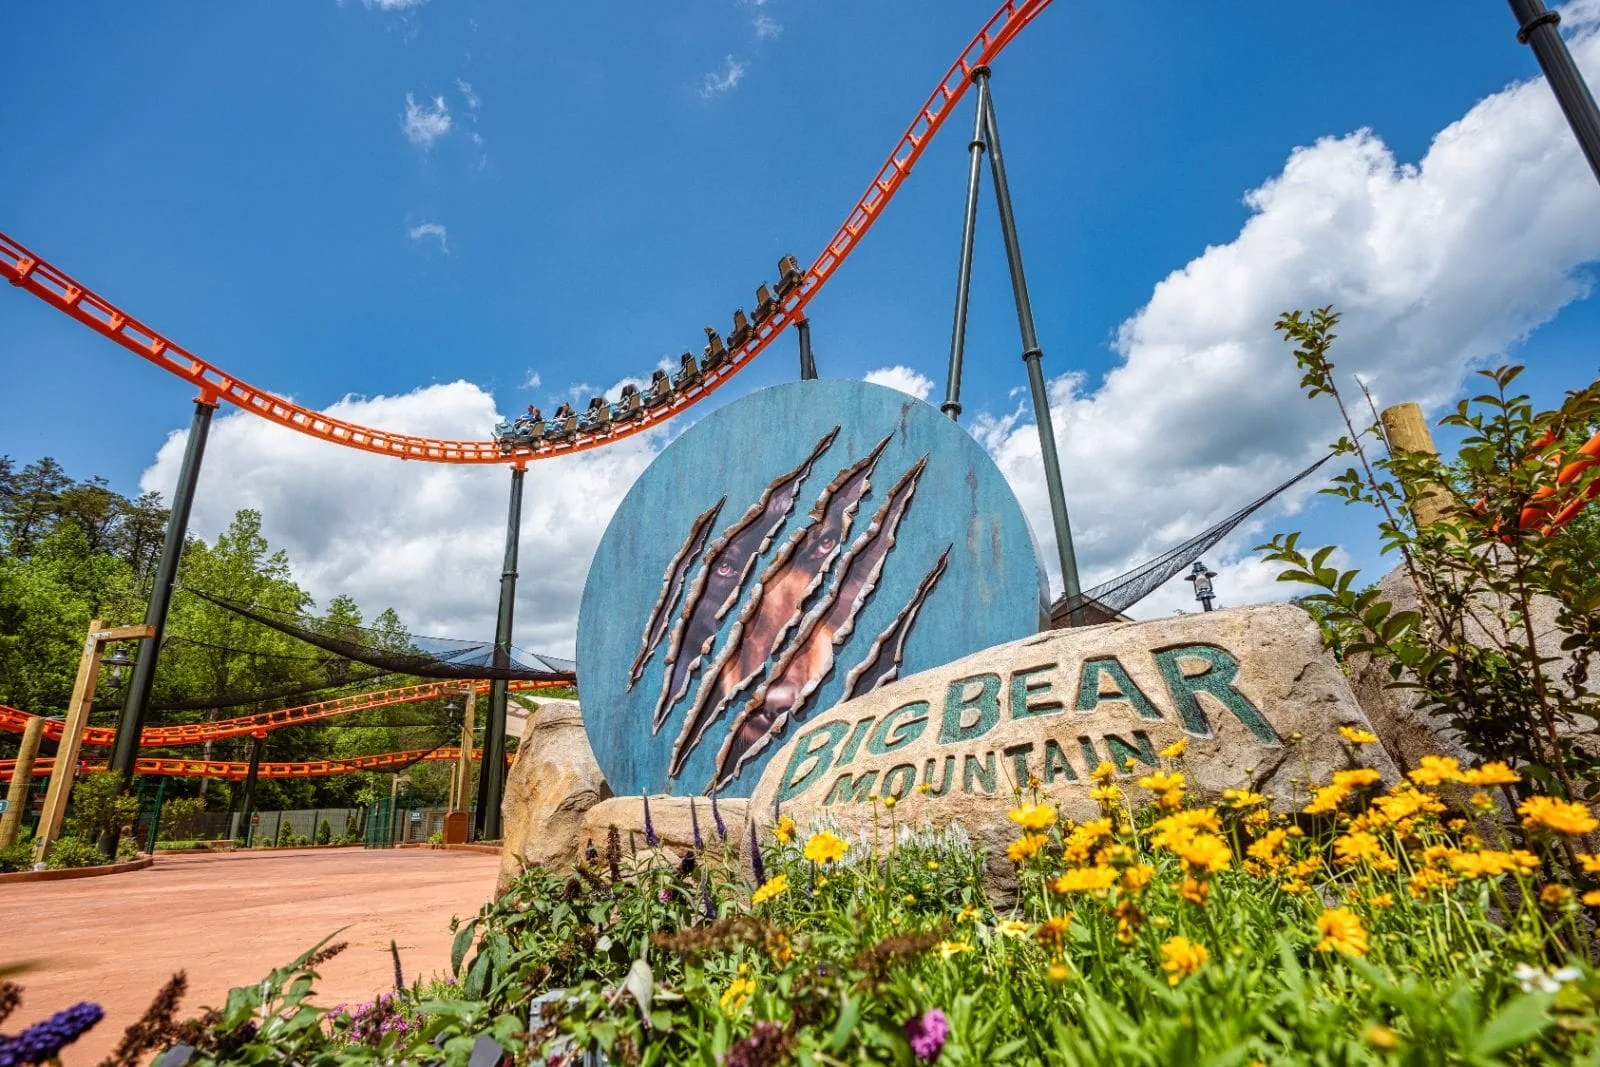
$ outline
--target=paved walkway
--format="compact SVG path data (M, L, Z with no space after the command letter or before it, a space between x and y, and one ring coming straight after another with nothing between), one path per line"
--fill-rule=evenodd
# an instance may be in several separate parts
M229 988L257 980L340 928L351 947L322 968L316 1001L327 1005L364 1000L393 986L390 938L396 940L408 980L449 972L450 916L475 914L492 892L499 860L494 855L461 851L421 849L382 850L340 849L328 851L162 856L147 870L99 878L0 886L0 968L30 960L33 966L17 978L24 986L24 1004L6 1024L11 1031L84 999L101 1002L108 1016L64 1055L66 1067L98 1063L115 1045L125 1027L140 1016L162 983L177 970L187 970L190 985L179 1018L197 1014L201 1005L221 1005Z

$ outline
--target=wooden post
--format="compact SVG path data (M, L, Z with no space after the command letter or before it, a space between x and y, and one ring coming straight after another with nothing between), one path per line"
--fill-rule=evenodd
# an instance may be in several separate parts
M49 848L58 837L74 780L77 760L98 674L101 652L101 620L95 619L91 623L83 646L73 692L66 717L61 740L54 758L43 814L34 843L33 857L36 865L44 862Z
M1418 404L1408 402L1390 406L1382 411L1380 418L1390 451L1394 453L1405 452L1429 455L1439 455L1427 423ZM1451 508L1449 494L1438 486L1418 486L1410 503L1414 521L1419 528L1448 517Z
M8 848L15 844L28 801L32 780L32 769L38 753L45 721L42 716L31 716L25 726L7 795L8 808L0 819L0 849Z
M451 806L454 811L468 812L473 795L472 782L472 754L475 724L476 689L469 687L465 692L466 698L460 747L457 763L457 776Z

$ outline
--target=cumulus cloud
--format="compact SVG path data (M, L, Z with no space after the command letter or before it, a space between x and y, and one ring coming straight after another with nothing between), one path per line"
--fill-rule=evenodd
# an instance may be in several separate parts
M410 239L415 242L430 238L437 239L440 249L445 252L449 252L447 228L442 224L427 222L408 228L407 232Z
M425 150L429 149L435 141L447 134L451 127L451 119L446 102L442 96L433 97L431 106L426 101L419 105L411 92L406 92L406 111L402 120L402 129L408 139Z
M241 507L261 510L266 537L291 557L295 578L323 604L340 592L352 595L371 614L391 605L416 634L492 640L509 486L507 468L411 463L342 448L226 408L213 423L190 529L211 540ZM591 555L621 496L666 440L658 430L597 450L530 464L526 476L515 636L519 646L560 655L572 655L578 602ZM428 386L400 396L347 397L325 409L328 414L358 423L429 436L484 439L500 414L491 395L468 382ZM173 433L141 480L141 488L171 495L187 436Z
M1419 163L1401 163L1371 129L1324 139L1291 152L1284 169L1245 196L1252 213L1235 240L1208 249L1156 285L1150 301L1119 327L1114 346L1121 362L1098 384L1068 373L1052 380L1049 392L1084 585L1110 577L1184 539L1303 466L1341 432L1330 404L1302 399L1292 358L1271 327L1280 311L1333 304L1345 315L1335 353L1344 385L1360 373L1383 405L1409 399L1436 406L1456 395L1466 371L1504 357L1510 347L1592 287L1585 266L1600 256L1600 222L1594 181L1543 79L1493 93L1437 135ZM1014 485L1056 571L1036 426L1021 407L1010 414L980 416L972 426ZM1231 564L1267 525L1265 518L1235 534L1213 565L1229 603L1242 591L1267 596L1257 563ZM1589 33L1574 40L1573 49L1592 80L1600 71L1600 39ZM1292 509L1313 489L1309 485L1277 510Z
M929 378L908 367L898 365L890 367L875 369L865 375L865 381L893 388L923 400L928 400L935 383Z
M737 87L745 72L745 66L731 55L725 56L725 65L721 72L708 72L703 77L699 92L700 98L708 100L732 90Z

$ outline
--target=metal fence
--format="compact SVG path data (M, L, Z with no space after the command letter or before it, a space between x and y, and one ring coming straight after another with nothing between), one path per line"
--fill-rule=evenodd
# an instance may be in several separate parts
M231 814L231 836L237 840L247 840L251 846L285 845L291 843L316 842L318 831L323 822L329 823L330 841L353 835L360 838L366 826L368 808L329 808L253 812L248 829L242 827L240 813Z

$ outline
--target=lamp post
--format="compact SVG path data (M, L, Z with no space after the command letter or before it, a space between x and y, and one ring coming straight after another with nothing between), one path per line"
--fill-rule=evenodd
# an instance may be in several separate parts
M1201 603L1204 611L1210 613L1213 609L1214 589L1211 579L1216 576L1216 572L1207 569L1204 563L1197 560L1192 567L1191 573L1185 576L1184 580L1193 583L1195 599Z
M1543 0L1508 0L1518 23L1517 41L1529 46L1535 55L1580 147L1596 176L1600 179L1600 111L1557 28L1561 15L1546 9Z
M64 724L62 737L54 759L43 815L34 841L33 858L36 867L42 866L49 848L58 837L75 775L78 758L101 662L103 645L112 642L153 637L156 629L153 625L128 626L104 629L99 619L91 621L84 643L73 692ZM138 746L138 736L127 739L119 733L117 740L119 748L125 744L136 754Z

